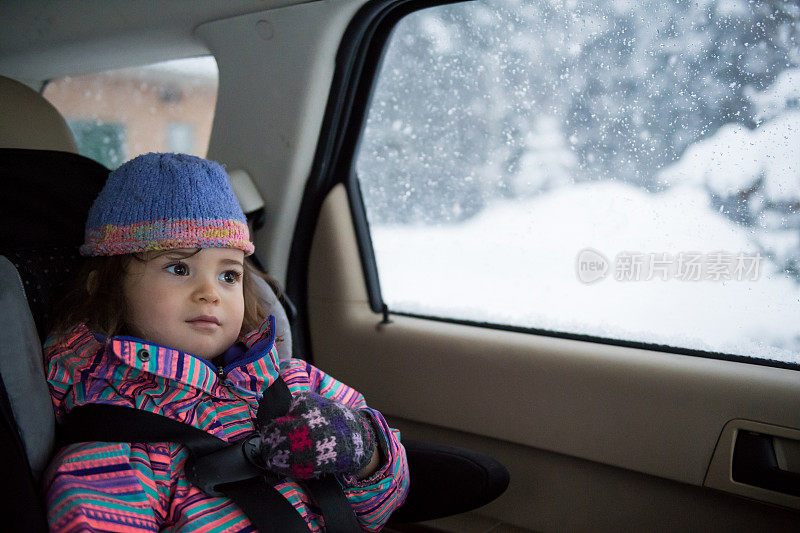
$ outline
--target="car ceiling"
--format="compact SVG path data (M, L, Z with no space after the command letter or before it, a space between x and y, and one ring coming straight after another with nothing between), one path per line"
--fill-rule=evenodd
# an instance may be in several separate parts
M211 0L160 2L154 17L154 2L131 2L126 0L42 1L1 1L0 18L0 70L3 74L33 85L41 81L58 76L111 69L207 53L206 48L194 36L194 30L203 23L239 15L308 2L314 0L230 0L223 2Z

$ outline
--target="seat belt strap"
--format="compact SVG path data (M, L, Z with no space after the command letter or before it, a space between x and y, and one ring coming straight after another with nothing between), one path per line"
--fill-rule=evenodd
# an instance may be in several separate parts
M106 404L87 404L73 409L60 429L61 444L90 441L113 442L178 442L184 444L190 452L191 460L187 462L187 476L192 480L194 467L202 462L203 457L213 454L207 462L212 464L222 457L222 462L216 472L204 473L203 478L209 480L208 485L235 502L259 531L308 532L308 525L292 505L272 484L277 479L247 461L241 451L243 441L228 443L197 428L157 414L128 407ZM340 484L332 477L306 482L307 488L321 510L327 531L335 533L353 533L361 529ZM279 377L265 392L259 403L257 416L259 427L287 413L291 404L291 394L285 382ZM233 458L225 464L224 458Z
M325 529L327 533L349 533L362 531L350 504L345 495L342 487L336 478L329 476L318 479L305 480L304 484L319 506L325 522Z
M71 411L64 427L64 443L92 441L121 442L179 442L186 446L192 458L201 457L229 447L228 443L194 427L157 414L122 406L98 404L86 404ZM219 492L233 500L248 517L255 527L262 532L308 532L308 526L293 506L270 484L265 483L262 476L217 487ZM187 460L187 474L193 465ZM243 482L247 490L236 487ZM253 473L264 474L260 470Z
M288 386L283 379L279 377L265 390L263 396L259 401L259 405L256 418L258 427L263 428L275 419L286 415L290 409L292 400L292 396Z

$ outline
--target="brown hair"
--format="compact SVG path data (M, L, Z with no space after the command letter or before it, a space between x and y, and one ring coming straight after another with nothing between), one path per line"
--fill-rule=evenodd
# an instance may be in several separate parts
M84 264L74 284L69 290L58 307L53 329L54 334L63 334L76 324L82 322L90 329L107 336L112 336L129 333L126 329L126 305L123 289L123 282L129 263L134 260L147 261L172 250L167 250L155 255L139 254L128 254L112 256L89 257ZM244 302L244 317L240 334L244 334L260 326L269 314L265 302L258 294L255 284L255 277L263 278L277 295L280 296L280 288L276 280L256 267L249 258L245 258L242 278ZM91 272L96 272L93 282L93 289L91 293L86 289Z

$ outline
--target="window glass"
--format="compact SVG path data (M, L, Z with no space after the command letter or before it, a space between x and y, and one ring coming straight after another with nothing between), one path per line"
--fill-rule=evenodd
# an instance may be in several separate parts
M169 151L187 153L192 153L194 145L193 136L193 130L192 125L180 123L170 123L168 126L168 143Z
M68 125L74 136L78 147L79 153L101 163L107 167L114 168L120 164L120 158L124 153L125 129L124 124L104 122L95 120L68 120Z
M800 107L800 7L794 2L727 0L644 1L610 0L482 1L429 8L406 17L395 27L380 69L355 162L377 262L383 299L392 311L589 335L792 362L800 362Z
M43 94L65 118L75 137L80 153L113 169L134 156L149 152L182 152L204 157L207 151L217 95L218 75L216 63L212 56L157 63L145 66L56 79L47 84Z

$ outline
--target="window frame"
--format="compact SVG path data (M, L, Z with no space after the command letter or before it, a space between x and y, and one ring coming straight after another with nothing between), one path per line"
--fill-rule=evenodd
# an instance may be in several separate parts
M336 66L313 165L304 191L290 252L286 286L286 291L293 301L303 303L292 327L295 349L303 357L313 363L310 339L307 290L308 265L313 234L323 202L332 188L340 183L345 186L367 292L370 310L388 320L390 314L454 324L601 344L793 370L800 370L800 364L720 352L670 346L663 344L618 339L528 327L435 316L390 310L383 301L372 239L355 166L356 158L372 99L374 87L382 66L382 61L395 25L409 14L427 8L458 3L467 3L471 0L373 0L360 9L346 30L337 54Z

